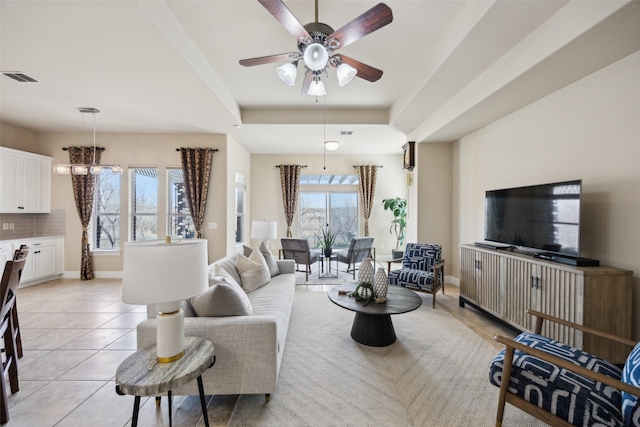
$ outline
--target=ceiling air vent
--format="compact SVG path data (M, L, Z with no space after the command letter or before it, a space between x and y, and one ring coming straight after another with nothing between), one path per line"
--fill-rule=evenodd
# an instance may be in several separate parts
M33 78L21 72L2 72L2 74L19 82L24 83L40 83L40 82Z
M353 135L354 132L352 131L340 131L340 135L343 136L349 136Z

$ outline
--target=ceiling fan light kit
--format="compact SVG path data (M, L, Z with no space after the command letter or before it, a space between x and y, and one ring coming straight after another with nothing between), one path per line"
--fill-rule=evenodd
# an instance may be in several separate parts
M326 149L330 151L334 151L338 149L340 144L338 141L325 141L325 143L324 144Z
M335 31L329 25L318 22L318 0L315 1L315 22L310 23L303 26L281 0L257 0L261 5L284 26L286 30L296 38L299 53L295 52L241 60L239 65L252 66L278 62L289 62L275 69L279 77L286 85L293 86L297 73L298 60L302 58L305 68L305 76L301 93L318 97L326 94L321 78L329 66L336 68L339 87L346 85L356 76L371 82L377 81L384 73L380 70L343 55L334 55L335 51L391 23L393 19L392 11L386 4L380 3Z

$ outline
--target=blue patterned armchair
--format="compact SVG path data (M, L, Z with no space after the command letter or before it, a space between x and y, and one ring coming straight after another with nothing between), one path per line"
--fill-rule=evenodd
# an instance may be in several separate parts
M400 260L393 260L388 262L388 276L389 284L405 287L415 291L425 292L433 295L432 304L432 308L435 308L436 294L441 287L444 295L444 261L442 258L442 247L437 245L414 243L407 243L405 251L402 260L402 268L391 271L391 264Z
M491 364L489 376L490 383L500 388L496 427L502 426L505 403L511 404L552 426L640 426L640 344L535 311L529 309L528 313L537 316L535 332L523 332L513 340L500 336L494 337L507 348L497 355ZM543 320L556 322L633 348L623 369L595 356L562 343L540 335Z

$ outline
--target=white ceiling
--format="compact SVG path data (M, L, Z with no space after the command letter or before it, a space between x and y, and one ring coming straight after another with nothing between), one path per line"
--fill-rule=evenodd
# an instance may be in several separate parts
M455 140L640 49L640 1L449 1L387 0L395 18L391 24L338 51L385 72L375 84L358 78L339 88L332 68L325 79L328 95L320 99L300 94L303 73L299 70L296 86L288 87L276 77L276 63L244 68L237 63L242 59L296 51L295 39L256 0L162 1L1 1L0 6L0 71L21 71L41 82L37 84L20 83L0 75L0 120L36 131L77 131L87 127L77 107L95 107L102 111L97 117L98 132L191 133L226 133L253 153L321 153L324 138L341 141L340 153L398 153L405 141L440 142ZM319 0L319 20L337 29L377 4L366 0L339 1ZM314 0L284 1L302 24L314 21ZM342 130L354 131L354 136L338 136Z

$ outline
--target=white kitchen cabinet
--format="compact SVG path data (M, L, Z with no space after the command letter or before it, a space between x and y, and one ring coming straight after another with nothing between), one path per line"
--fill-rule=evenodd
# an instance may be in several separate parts
M27 245L29 249L29 253L22 272L20 283L20 287L28 286L61 277L64 271L64 237L45 237L41 238L33 238L8 241L0 241L0 259L4 268L4 262L13 258L13 253L23 245ZM2 257L6 257L6 260L2 260Z
M0 147L0 186L2 190L0 197L0 213L50 213L51 185L51 157Z

